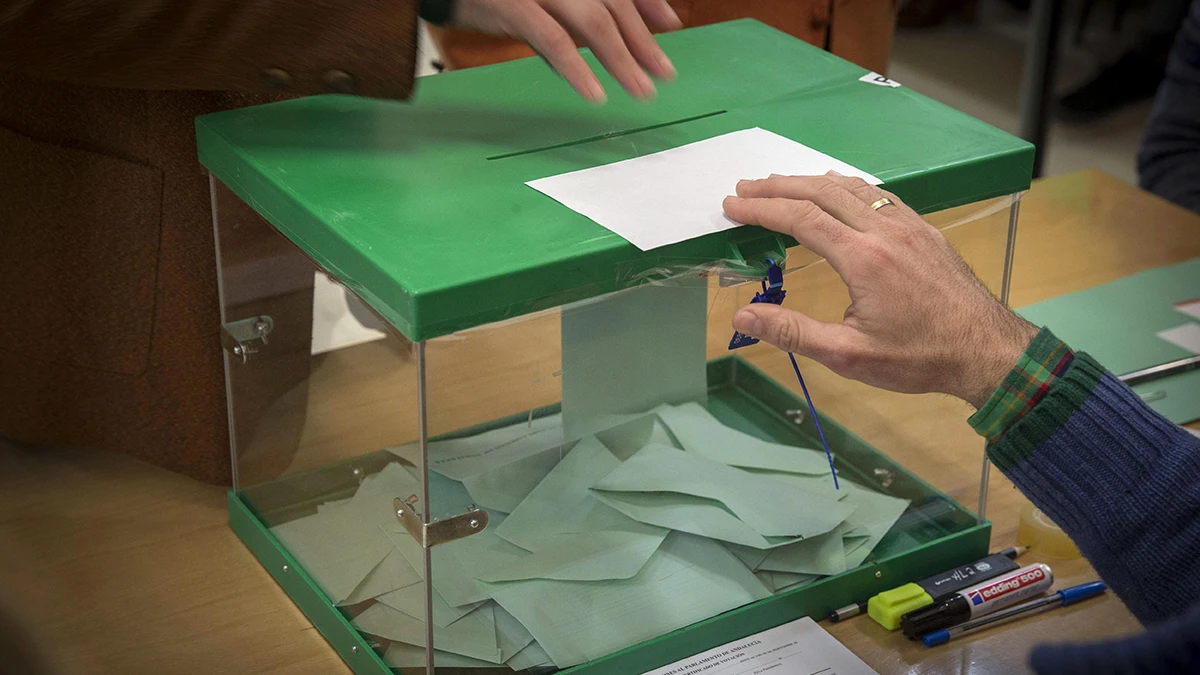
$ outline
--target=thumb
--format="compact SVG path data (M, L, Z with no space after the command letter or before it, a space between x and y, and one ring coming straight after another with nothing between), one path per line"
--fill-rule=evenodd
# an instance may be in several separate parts
M821 362L837 351L844 338L840 333L838 325L818 321L802 313L771 304L760 303L751 305L738 311L734 318L733 323L735 329L749 336L757 338L781 349L805 356Z

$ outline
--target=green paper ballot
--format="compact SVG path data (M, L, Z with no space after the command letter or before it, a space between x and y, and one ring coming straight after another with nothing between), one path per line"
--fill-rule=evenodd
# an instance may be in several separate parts
M377 473L366 477L346 506L346 512L359 521L374 524L377 528L392 529L398 525L393 504L394 499L398 497L403 499L421 492L421 482L403 465L394 462L387 465Z
M428 442L429 469L450 479L461 481L466 478L488 472L508 464L562 445L562 419L560 415L552 415L466 437ZM406 445L390 448L389 451L414 465L419 465L419 444L411 443Z
M825 452L768 442L733 429L721 423L699 404L689 403L676 406L661 406L655 410L684 449L702 455L714 461L735 467L767 470L777 472L825 476L830 472Z
M667 532L655 533L597 531L580 533L564 533L548 535L535 543L533 554L497 569L485 572L477 578L481 581L496 582L541 579L585 581L599 581L629 578L638 573L665 538Z
M710 540L683 533L672 533L635 577L603 583L536 580L484 584L489 594L531 632L559 669L582 663L771 595L752 573L722 546Z
M434 627L433 638L436 649L495 664L504 663L498 637L493 603L487 603L447 627ZM424 647L426 626L424 621L377 602L353 619L353 624L363 632L386 639Z
M320 505L317 514L285 523L271 530L305 566L336 604L354 604L409 585L420 579L416 568L396 553L383 530L398 527L391 504L395 497L408 495L420 489L416 479L399 463L390 463L377 473L366 477L353 497Z
M834 530L802 541L772 549L757 569L761 570L797 574L820 575L833 575L846 571L846 553L843 541L844 532L848 529L844 521Z
M718 502L762 537L812 537L832 530L854 510L854 505L793 489L778 481L710 460L695 453L681 451L667 446L650 445L635 455L595 485L594 490L604 493L626 492L683 494Z
M910 501L878 493L847 480L842 482L842 489L848 491L844 501L854 504L858 507L846 520L847 536L866 535L864 542L856 547L847 547L847 568L851 569L861 565L892 527L908 507Z
M699 278L686 282L680 281L665 285L648 284L614 294L566 306L562 312L562 414L565 437L573 440L612 427L612 416L642 414L660 404L707 400L706 357L707 279Z
M535 640L505 663L513 670L520 671L540 667L553 667L553 662L545 651Z
M501 658L507 663L514 659L526 648L534 642L532 634L513 616L497 604L492 603L495 617L497 637L501 652Z
M391 593L390 604L400 612L413 605L406 604L408 595L417 592L410 587L423 578L424 556L421 547L400 525L391 506L393 498L419 493L420 485L409 469L397 463L391 463L378 473L366 478L354 496L343 505L326 508L318 515L329 518L343 516L360 528L375 527L369 540L365 535L360 539L382 547L381 562L356 582L352 593L337 599L344 605ZM486 601L487 597L474 581L474 575L504 565L529 553L497 537L490 528L484 532L432 548L433 585L449 606L444 612L434 601L435 623L449 624L460 609ZM430 518L440 518L464 513L472 500L462 484L438 474L430 473ZM349 583L349 575L358 575L358 567L352 566L334 570L334 577L342 583ZM503 514L488 512L494 526L503 521ZM335 555L349 555L344 550Z
M797 542L800 537L764 537L718 502L710 499L684 494L665 492L604 492L596 491L596 498L605 505L635 521L651 526L689 533L751 548L767 549Z
M553 665L544 651L537 646L532 637L516 619L494 603L487 603L495 617L495 630L501 657L512 670L520 670L543 665ZM385 654L385 660L392 668L424 668L426 664L426 649L422 646L400 642L392 642ZM435 632L434 664L439 668L497 668L497 663L477 659L440 649L439 635ZM480 632L480 639L486 639L486 632Z
M624 462L648 444L655 443L675 447L675 442L669 432L657 415L649 413L642 415L624 416L612 420L612 426L596 433L596 437L615 457Z
M491 528L503 520L502 514L490 514L491 524L487 529L474 535L437 546L431 549L432 584L451 606L459 607L485 601L489 597L474 579L487 573L493 569L502 568L531 554L497 536ZM387 533L388 537L414 566L420 565L423 560L423 552L420 546L406 531L398 530Z
M604 531L631 532L665 536L664 530L640 523L601 503L590 490L592 485L622 464L594 437L587 437L575 445L559 463L510 515L494 528L496 535L527 550L535 550L547 534Z
M340 604L349 605L380 597L392 592L407 588L422 581L421 574L411 566L399 550L392 548L378 565L373 569L359 586ZM380 529L380 537L387 537Z
M384 655L385 662L392 668L409 669L425 668L427 655L424 647L400 642L391 642ZM453 653L435 649L434 654L434 663L437 668L496 668L496 664L490 662L472 658Z
M811 583L821 578L821 575L797 574L762 570L755 572L755 576L770 590L774 593L779 593L790 588Z
M425 586L422 580L417 583L379 596L377 601L417 619L424 620L425 614ZM479 602L456 607L449 604L435 587L432 591L431 611L434 625L440 627L446 627L462 618L481 606L485 602Z
M846 534L843 539L844 548L848 561L864 546L872 543L869 529L860 526L853 531Z
M803 574L796 574L784 572L765 572L771 576L773 586L776 593L784 591L794 587L811 583L821 578L819 575Z
M767 590L773 593L777 592L773 575L775 573L763 571L756 571L754 574L755 578L759 580Z
M428 477L430 519L437 519L453 517L468 511L473 503L473 499L462 483L431 471Z
M558 463L565 450L558 446L511 462L482 473L466 477L461 481L475 504L484 508L510 514Z
M350 506L325 510L319 513L283 523L270 529L272 533L296 559L304 561L305 568L335 604L344 603L392 549L374 523L355 517Z
M843 500L846 493L835 487L828 471L820 475L810 475L791 473L784 473L757 469L745 468L744 470L750 473L771 478L787 485L796 490L820 495L830 499Z
M728 545L729 550L751 569L755 571L788 573L816 577L841 573L846 570L848 557L869 540L865 529L859 529L865 534L859 535L849 533L850 526L844 521L834 531L771 549L759 549L733 544Z
M753 571L758 571L761 564L770 552L770 549L762 549L736 544L727 544L727 548L744 564Z

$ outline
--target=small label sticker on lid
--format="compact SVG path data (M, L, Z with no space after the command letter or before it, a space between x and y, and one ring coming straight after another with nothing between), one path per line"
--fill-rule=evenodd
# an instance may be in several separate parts
M874 72L871 72L859 78L860 81L891 88L897 88L902 86L901 84L878 73Z

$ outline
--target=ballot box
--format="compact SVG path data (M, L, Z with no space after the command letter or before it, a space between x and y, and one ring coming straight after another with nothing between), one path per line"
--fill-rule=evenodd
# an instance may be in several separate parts
M802 616L815 616L986 554L991 527L975 508L976 491L943 492L948 469L931 464L922 449L949 441L961 450L957 470L979 475L983 444L967 425L968 407L943 396L906 396L870 389L764 343L738 346L731 322L779 270L788 307L827 321L840 321L850 297L830 265L792 240L758 227L722 225L719 196L700 206L708 233L661 245L635 245L535 182L743 132L768 143L727 146L725 162L757 161L783 141L809 153L778 171L800 173L836 166L873 177L941 228L998 297L1007 291L1020 194L1029 186L1033 148L1016 138L756 22L740 21L660 37L680 74L651 104L630 100L604 75L611 100L603 107L583 102L538 59L427 77L410 103L329 95L204 116L197 123L199 155L211 178L233 473L230 526L355 673L639 673ZM711 157L672 163L610 196L585 185L575 197L653 217L642 234L652 237L694 224L657 204L725 166ZM805 400L796 371L804 376L817 416Z

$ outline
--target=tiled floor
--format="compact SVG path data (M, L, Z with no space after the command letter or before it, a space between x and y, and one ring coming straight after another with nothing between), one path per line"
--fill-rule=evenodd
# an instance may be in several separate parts
M954 24L928 30L902 30L897 33L889 76L899 82L1009 132L1016 133L1019 123L1018 102L1026 27L1024 17L998 2L984 2L978 21L970 25ZM1100 123L1081 127L1054 123L1050 134L1045 175L1051 175L1095 167L1130 182L1136 182L1135 153L1151 106L1149 102L1129 108ZM1121 33L1114 35L1108 32L1109 18L1101 15L1110 3L1100 2L1083 45L1077 47L1069 40L1076 13L1068 5L1065 37L1058 83L1060 92L1088 79L1099 64L1114 58L1135 36L1139 17L1131 16Z

